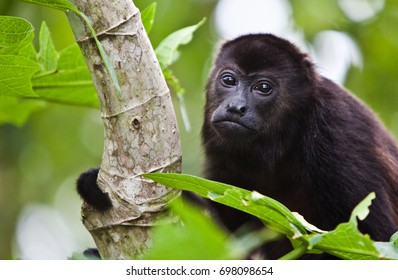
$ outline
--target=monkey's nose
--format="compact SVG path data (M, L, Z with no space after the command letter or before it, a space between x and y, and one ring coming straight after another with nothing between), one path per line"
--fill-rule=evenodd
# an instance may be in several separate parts
M247 109L247 107L243 104L239 104L231 103L226 106L226 108L227 112L235 114L240 114L238 115L242 116L246 113Z

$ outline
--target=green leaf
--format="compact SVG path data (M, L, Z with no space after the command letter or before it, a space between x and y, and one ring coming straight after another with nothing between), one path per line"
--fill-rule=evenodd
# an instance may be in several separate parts
M381 254L376 249L372 241L368 235L362 234L354 223L350 222L346 223L343 223L337 226L336 229L330 232L322 234L316 234L308 238L309 242L314 248L333 255L343 259L353 259L360 260L377 259L381 257ZM317 242L313 242L315 238Z
M110 61L109 57L108 57L102 44L99 40L97 36L95 31L92 26L89 18L84 14L78 10L74 11L81 17L86 24L90 31L96 44L101 57L103 61L105 67L108 73L116 91L117 95L120 96L122 95L121 87L120 87L116 72Z
M42 71L45 72L53 72L55 71L57 67L58 55L50 35L50 32L45 22L42 22L41 28L40 31L40 41L39 39L40 49L38 55L38 62L42 67Z
M305 233L306 231L302 224L297 218L287 207L275 200L269 197L263 195L255 191L253 191L251 197L253 202L258 205L264 206L270 208L279 213L285 217L295 226L299 227L301 232L301 233Z
M35 62L31 60L24 57L11 55L2 55L0 58L0 96L30 97L34 97L37 95L33 93L31 83L31 79L34 73L40 70L40 66Z
M66 104L90 107L99 108L98 98L89 72L79 48L77 44L74 44L59 53L58 65L56 71L37 75L33 77L32 81L34 92L41 98L48 101Z
M147 34L149 34L153 26L154 20L157 4L158 3L154 2L147 7L141 12L141 19Z
M256 192L252 192L221 183L211 181L193 176L181 174L170 174L152 173L150 174L144 174L143 177L153 180L166 186L178 188L183 190L195 192L201 196L248 213L259 218L268 226L283 234L291 239L295 249L284 257L286 259L298 257L307 252L314 253L325 252L343 259L398 259L398 251L395 237L389 242L375 242L371 240L369 236L360 232L357 227L357 218L363 219L367 216L372 199L374 199L374 192L367 197L354 209L349 222L338 225L335 230L328 232L323 231L308 223L300 215L291 212L282 204L268 197L262 195Z
M302 243L300 243L300 245L296 247L295 248L295 249L285 255L278 259L281 260L293 260L298 259L306 253L308 252L307 245Z
M29 100L21 100L17 98L8 96L0 96L0 124L6 123L10 123L18 126L22 126L27 120L30 115L35 112L45 107L45 103L43 101Z
M322 230L306 221L304 217L298 213L294 212L293 213L293 214L300 223L308 232L315 233L323 233L327 231Z
M369 236L360 232L357 226L358 224L357 219L364 220L369 213L369 206L371 205L371 201L375 198L375 194L371 193L353 209L349 222L340 224L333 231L305 236L298 238L309 243L308 250L313 248L336 256L340 258L361 260L388 258L397 258L397 248L394 249L393 241L389 243L383 242L374 243Z
M396 232L391 236L390 241L391 242L395 244L397 247L398 245L398 231Z
M76 12L78 11L76 7L73 4L66 0L21 0L21 1L29 3L35 4L52 8L64 11L65 12L67 12L69 10Z
M159 62L162 68L168 67L177 60L179 56L179 52L178 50L179 46L189 43L193 37L193 33L202 25L203 25L206 20L204 17L198 24L184 28L174 32L165 38L159 45L156 49L155 52L157 56Z
M0 21L4 30L0 29L2 35L0 40L19 56L2 55L0 59L0 95L6 96L25 97L38 97L48 101L83 106L98 108L99 107L97 95L93 85L92 80L80 50L76 44L63 50L58 54L52 41L49 30L46 24L42 23L39 40L40 48L37 59L42 68L40 73L36 73L32 78L33 73L37 72L40 68L38 64L21 56L24 56L36 61L36 53L31 42L33 35L33 27L25 21L17 18L10 18L0 17ZM28 39L28 43L15 52L14 48ZM16 35L14 40L8 38L20 30L22 35ZM20 29L15 24L22 24ZM17 44L12 46L12 43Z
M271 198L263 196L255 192L253 193L247 190L224 184L189 175L181 174L170 174L153 173L142 175L145 177L167 186L194 192L204 197L228 206L232 207L250 214L259 218L269 227L287 236L293 237L300 236L305 233L305 229L294 216L285 206Z
M183 120L184 125L187 131L191 131L191 127L186 108L184 100L183 95L185 91L181 86L179 81L168 67L178 59L179 55L178 49L181 45L189 43L193 37L193 33L204 23L206 19L204 17L198 24L181 29L171 34L164 39L155 50L156 55L161 66L166 80L174 89L179 99L180 110Z
M92 36L95 41L102 59L104 63L106 69L110 77L115 88L116 92L120 97L122 94L118 79L115 71L113 67L110 62L109 58L106 53L102 45L98 39L89 19L86 15L78 10L74 5L69 2L65 0L22 0L22 1L49 7L62 10L66 12L70 10L74 11L86 24L89 29Z
M370 212L369 207L371 206L373 198L374 200L376 196L374 192L372 192L363 200L356 206L352 212L350 219L350 222L355 224L356 226L357 224L357 219L361 220L361 221L365 219L368 215Z
M168 260L173 259L241 259L245 258L255 249L266 242L279 238L279 235L268 229L264 229L256 232L252 232L236 238L228 233L212 220L207 213L186 201L183 204L179 201L171 204L171 209L180 219L181 223L161 225L154 228L153 245L151 249L144 258L147 259L164 259ZM189 248L189 250L175 250L175 248Z
M33 32L29 39L28 37L25 41L30 42L26 44L22 43L21 42L20 46L13 48L15 47L10 47L8 48L14 51L9 52L9 54L13 54L25 57L30 59L33 61L37 61L37 58L36 51L33 45L33 39L34 35Z
M35 61L36 59L36 53L33 46L32 42L34 37L34 28L30 23L23 19L14 17L0 16L0 48L0 55L19 55L24 56L31 59Z
M14 17L8 16L0 16L0 47L8 47L16 45L24 41L28 37L32 35L34 30L33 26L27 21L21 18Z
M378 251L383 259L391 259L398 260L398 245L393 242L375 242L374 245L375 247Z
M152 248L144 258L147 259L155 259L159 260L163 259L181 259L185 260L194 259L231 259L239 257L231 252L231 244L229 244L227 232L225 232L207 216L201 211L195 207L186 203L175 203L171 205L172 211L180 217L182 223L159 226L154 229L153 242ZM189 249L176 250L176 248L189 248Z

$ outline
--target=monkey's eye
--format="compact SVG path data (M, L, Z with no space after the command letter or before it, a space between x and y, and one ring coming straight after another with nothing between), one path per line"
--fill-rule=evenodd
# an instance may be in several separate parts
M254 86L254 90L258 91L262 94L267 95L271 94L272 90L272 86L270 84L265 82L262 82Z
M221 80L224 85L231 86L235 86L237 83L235 78L230 74L226 74L221 77Z

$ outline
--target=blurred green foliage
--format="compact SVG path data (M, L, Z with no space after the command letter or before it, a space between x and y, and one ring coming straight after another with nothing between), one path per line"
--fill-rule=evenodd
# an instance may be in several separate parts
M248 190L186 174L160 173L143 174L143 176L167 186L193 192L205 198L209 198L214 201L245 212L258 218L266 225L269 230L274 230L289 238L294 249L279 259L297 259L306 253L317 254L324 252L342 259L361 260L398 259L398 246L396 246L396 233L392 236L390 242L375 242L370 239L369 235L363 234L358 230L358 221L366 219L370 212L369 207L376 197L375 193L371 193L354 208L348 222L341 223L334 229L330 231L324 231L309 223L299 214L291 211L278 201L254 191ZM224 233L210 229L214 227L203 214L201 215L208 225L200 227L200 219L196 218L198 222L186 221L192 217L186 213L193 209L188 209L176 211L186 225L184 234L181 234L181 230L171 229L170 224L167 232L160 228L154 230L154 246L152 252L159 260L163 256L173 260L176 255L182 259L187 258L191 259L193 251L198 259L246 259L254 249L271 240L259 238L252 235L250 239L255 243L253 247L240 246L236 243L248 238L236 237L235 244L228 245L232 238L226 239ZM201 254L199 248L203 248L202 244L206 244L215 251L210 253L211 249L206 250L207 256ZM234 254L232 248L242 248L241 254ZM172 251L176 248L190 248L190 250L181 250L177 253ZM200 235L209 235L210 239ZM187 241L183 245L181 240Z
M78 207L80 200L74 193L73 182L80 172L90 167L99 165L102 155L103 128L98 110L54 104L48 104L43 110L39 110L32 115L24 126L2 125L0 129L0 259L14 258L16 224L21 210L30 203L40 203L53 205L60 186L67 184L73 198L69 207ZM398 2L394 0L384 0L384 7L376 16L364 21L354 21L347 17L338 4L344 0L327 0L323 1L307 0L289 0L292 6L294 27L303 32L307 41L313 43L317 34L323 30L343 31L354 39L363 54L363 68L351 68L344 85L359 96L376 111L394 135L398 136L398 80L398 10ZM200 131L204 98L203 92L214 49L218 43L218 37L215 31L213 13L217 0L160 0L151 34L152 43L155 47L170 33L181 28L199 22L204 16L209 19L195 34L193 41L188 45L181 48L181 58L171 69L186 90L185 101L193 130L187 133L183 127L177 103L176 113L179 120L183 151L183 172L196 175L201 175L202 154L200 147ZM0 14L22 17L32 23L35 28L35 41L37 50L38 38L38 31L43 20L47 23L57 50L67 47L74 41L68 22L62 12L11 0L1 0L0 5ZM134 0L135 4L140 8L146 8L154 0Z

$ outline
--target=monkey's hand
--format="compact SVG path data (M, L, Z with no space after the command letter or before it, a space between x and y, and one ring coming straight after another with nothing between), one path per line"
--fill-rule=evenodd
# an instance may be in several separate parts
M112 203L110 199L108 194L101 191L97 184L97 178L99 170L98 168L94 169L91 169L85 172L80 175L77 181L77 191L81 198L89 205L97 210L102 211L108 210L112 207Z

